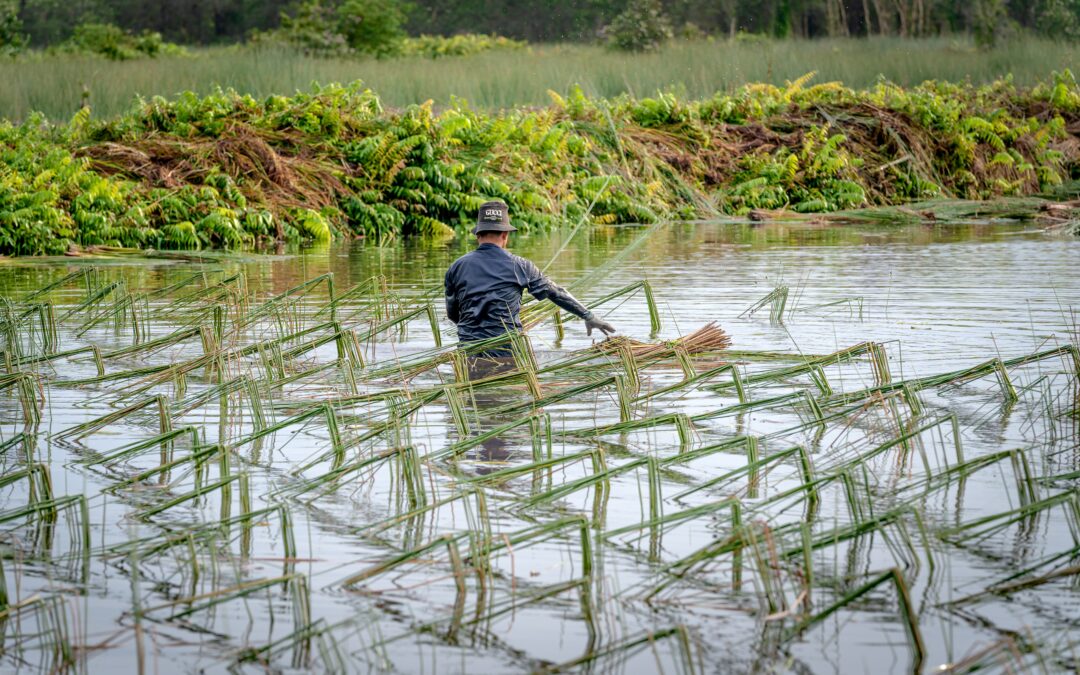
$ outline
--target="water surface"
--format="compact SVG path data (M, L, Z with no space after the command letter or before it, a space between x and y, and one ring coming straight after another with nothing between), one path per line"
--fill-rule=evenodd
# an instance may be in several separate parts
M190 326L214 335L213 305L223 307L219 346L235 356L139 392L155 373L77 384L99 372L88 352L33 364L44 348L22 320L23 371L37 374L44 408L31 444L12 445L2 456L5 477L38 463L49 471L54 497L86 495L90 543L86 547L78 507L47 516L15 513L36 498L26 478L2 486L4 569L9 604L43 598L8 616L3 668L40 671L67 663L91 670L144 668L162 672L329 669L419 672L516 672L561 664L605 672L908 672L954 665L1075 670L1080 599L1070 568L1078 553L1076 364L1064 353L1022 365L1011 360L1078 342L1080 242L1005 223L847 228L801 223L700 223L599 229L566 243L557 236L521 238L511 244L588 302L647 278L655 293L662 327L653 334L641 291L598 308L623 334L645 342L676 339L714 320L733 337L735 353L696 358L697 372L734 362L744 380L867 342L882 344L892 381L910 381L1003 359L1016 401L992 370L966 382L925 385L914 402L899 395L838 399L880 384L867 357L821 367L831 397L805 371L749 384L750 402L806 391L827 417L820 425L804 398L743 409L728 376L634 404L634 420L678 413L700 416L687 443L670 423L622 434L581 432L620 421L616 393L606 386L545 407L552 444L523 424L450 458L439 453L463 438L445 398L435 398L393 424L383 424L455 376L449 362L403 383L399 372L370 377L379 366L413 363L436 347L425 315L356 344L365 364L349 375L334 340L288 359L289 346L332 334L324 283L237 329L265 300L332 272L336 294L378 276L380 290L341 301L333 318L359 335L432 301L447 346L455 339L441 307L441 275L469 242L374 247L357 242L278 257L8 261L0 269L3 294L14 302L69 273L92 266L91 291L121 281L111 298L133 293L144 343ZM83 279L49 292L59 323L57 352L95 344L108 374L182 363L205 353L197 334L152 353L107 356L136 342L130 321L102 320L107 301L76 310L89 294ZM195 428L161 454L158 443L120 461L101 458L161 431L156 406L123 417L82 438L61 432L161 394L173 428ZM525 412L499 412L532 399L521 382L461 394L470 434L520 420ZM579 321L567 321L562 338L549 320L528 332L539 366L558 363L592 344ZM331 427L320 414L257 439L253 395L271 425L331 400L345 450L335 465ZM626 372L616 358L541 376L542 395ZM227 447L228 468L215 457L196 472L191 462L118 488L124 479L216 444ZM896 586L888 580L847 603L845 598L893 568L902 582L926 655L918 661ZM678 383L686 376L675 360L640 371L640 394ZM649 473L643 457L660 461L657 509L666 516L697 507L691 517L651 528ZM819 482L811 507L797 453L743 474L749 463L801 446ZM780 285L789 289L781 322L746 310ZM5 441L25 428L14 385L2 400ZM756 545L711 555L740 525L752 524ZM315 327L279 348L236 356L238 349ZM607 470L611 476L548 501L544 494ZM1020 452L952 476L950 466L1016 449ZM243 375L254 384L198 400L198 395ZM957 601L1018 579L1032 586ZM186 501L177 500L239 473L245 477ZM1026 507L1022 517L988 521L976 538L978 520ZM515 476L496 473L539 461L551 463ZM702 453L693 452L742 437L758 440ZM799 625L835 605L843 606L812 626ZM393 398L349 399L357 394L397 391ZM879 453L910 430L941 422ZM281 505L245 522L236 516ZM198 280L154 296L199 272ZM359 467L329 481L340 465ZM447 540L459 541L457 564Z

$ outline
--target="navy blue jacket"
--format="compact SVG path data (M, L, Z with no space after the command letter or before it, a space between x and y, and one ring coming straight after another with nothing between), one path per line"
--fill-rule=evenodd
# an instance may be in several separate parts
M459 341L477 341L502 335L509 330L522 328L519 317L523 289L539 300L549 299L559 307L586 320L593 315L568 292L544 275L535 264L492 243L483 243L476 249L456 260L445 274L445 294L447 315L457 326Z

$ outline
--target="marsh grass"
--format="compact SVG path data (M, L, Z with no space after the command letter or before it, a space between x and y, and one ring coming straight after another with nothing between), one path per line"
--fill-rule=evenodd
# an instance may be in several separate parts
M675 43L653 54L629 55L594 46L536 45L529 50L433 60L421 58L378 60L317 59L285 51L226 48L196 50L191 57L169 57L133 62L114 62L78 56L46 57L0 62L0 117L18 120L37 110L56 120L68 120L83 103L84 86L96 116L111 117L127 110L138 95L171 97L185 90L207 95L220 86L258 97L307 90L313 82L325 83L361 80L380 93L389 106L403 106L432 99L443 106L456 96L484 109L549 104L547 89L562 93L579 84L587 95L609 97L625 93L643 97L672 89L696 100L755 81L780 85L816 70L820 82L838 80L855 89L873 85L881 77L906 87L931 79L987 83L1011 73L1019 85L1032 85L1053 71L1075 66L1080 56L1077 45L1027 37L1009 41L990 51L979 51L966 37L923 39L869 39L759 42L719 41Z

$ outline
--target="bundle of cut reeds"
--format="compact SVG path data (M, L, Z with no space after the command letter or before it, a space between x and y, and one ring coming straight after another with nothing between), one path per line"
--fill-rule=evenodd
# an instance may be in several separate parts
M643 342L624 336L612 336L592 346L591 349L607 354L619 352L626 345L636 360L662 358L672 355L677 351L693 354L721 351L730 347L732 343L731 337L713 321L691 333L678 339L655 343Z

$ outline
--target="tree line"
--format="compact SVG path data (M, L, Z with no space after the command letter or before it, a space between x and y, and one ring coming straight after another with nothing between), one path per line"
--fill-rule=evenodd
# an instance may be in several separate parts
M984 40L1014 33L1030 32L1062 39L1080 39L1080 0L655 0L674 30L687 36L755 34L777 37L887 36L916 37L949 34L972 34ZM346 0L67 0L0 0L0 42L21 39L39 47L67 40L76 26L88 23L110 23L132 32L155 31L169 41L187 44L242 42L254 31L277 29L283 16L293 15L314 3L333 9ZM366 0L353 3L380 12L389 7L405 16L404 30L412 34L452 35L463 33L497 34L533 42L594 41L602 37L605 27L637 0Z
M1027 31L1064 38L1080 38L1080 0L660 0L660 4L677 31L692 35L698 33L732 36L742 33L766 35L780 38L791 37L888 36L913 37L965 33ZM595 39L606 25L635 0L550 0L542 3L525 0L478 0L470 2L445 2L441 0L416 0L411 15L411 28L427 32L468 29L480 32L493 31L534 42Z

